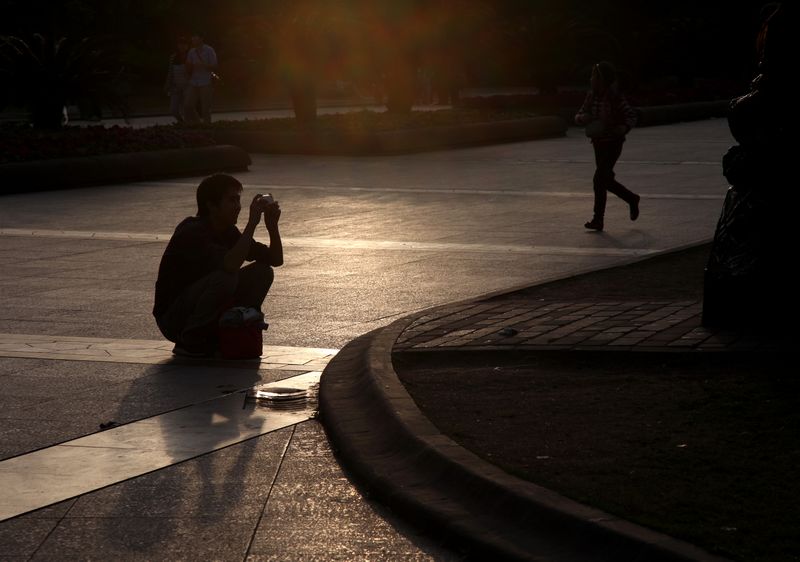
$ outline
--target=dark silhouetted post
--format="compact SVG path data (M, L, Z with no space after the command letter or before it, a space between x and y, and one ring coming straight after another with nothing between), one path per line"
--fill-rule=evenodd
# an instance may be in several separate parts
M748 93L732 100L728 119L731 132L738 144L730 148L723 158L723 172L730 185L717 226L712 250L705 272L703 315L703 324L710 327L723 327L761 331L795 324L799 300L796 276L798 192L796 172L798 121L794 90L790 87L795 69L796 8L789 3L771 5L765 10L758 39L759 64L757 74Z

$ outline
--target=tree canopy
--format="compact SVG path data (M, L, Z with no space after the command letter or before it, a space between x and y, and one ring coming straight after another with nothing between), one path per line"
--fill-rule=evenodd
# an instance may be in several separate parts
M131 0L0 0L0 35L38 34L71 37L102 36L116 41L122 64L143 83L157 83L176 37L200 31L220 54L222 73L246 86L249 80L278 80L305 75L324 80L370 81L383 78L402 82L419 65L461 74L466 83L477 85L533 85L545 88L585 82L588 66L599 59L612 59L623 72L645 81L669 75L686 82L698 77L741 79L752 72L755 34L763 1L725 2L721 0L656 2L613 0L600 3L583 0L297 0L152 0L144 3Z

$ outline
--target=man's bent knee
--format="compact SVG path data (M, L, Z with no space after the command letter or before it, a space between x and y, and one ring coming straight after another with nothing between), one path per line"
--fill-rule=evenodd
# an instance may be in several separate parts
M203 291L206 295L205 299L211 298L213 303L213 307L217 309L230 303L236 294L239 280L237 274L220 270L211 273L206 278L206 283Z
M238 280L238 276L236 273L232 273L222 270L218 270L211 273L206 277L208 289L229 296L235 292Z
M244 267L240 272L240 278L243 279L247 277L250 282L260 286L270 287L274 279L275 274L273 268L267 264L258 262L254 262Z

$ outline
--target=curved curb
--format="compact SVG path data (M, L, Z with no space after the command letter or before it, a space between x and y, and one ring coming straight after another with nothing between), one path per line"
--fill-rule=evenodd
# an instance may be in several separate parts
M371 155L407 153L456 147L519 141L562 136L566 133L567 125L561 118L554 116L532 118L385 132L359 132L350 134L341 132L276 132L224 129L215 130L211 133L218 142L240 146L252 153Z
M0 165L0 195L14 193L71 188L102 184L141 181L172 177L196 175L221 171L236 171L245 170L252 163L249 154L237 146L217 145L203 147L102 155L87 157L57 159Z
M346 345L326 368L321 379L320 394L320 413L325 428L341 462L364 488L401 515L436 534L456 548L466 548L469 557L513 560L575 560L720 561L725 560L690 544L621 519L564 497L552 491L510 475L465 449L441 433L421 412L398 378L391 363L391 352L397 338L424 310L363 336Z

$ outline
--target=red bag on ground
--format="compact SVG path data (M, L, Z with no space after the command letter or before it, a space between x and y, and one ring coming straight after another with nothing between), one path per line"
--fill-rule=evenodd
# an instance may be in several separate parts
M253 359L261 356L263 348L263 331L261 323L257 322L237 327L220 327L218 334L220 355L226 359Z
M261 356L263 351L263 332L267 327L262 314L258 311L241 307L235 307L224 312L221 317L218 330L219 353L225 359L253 359Z

